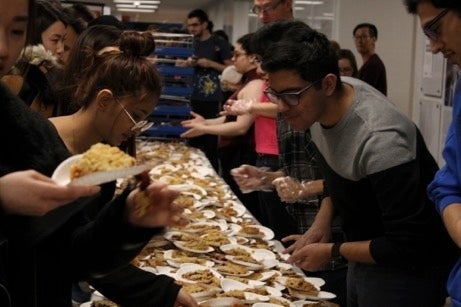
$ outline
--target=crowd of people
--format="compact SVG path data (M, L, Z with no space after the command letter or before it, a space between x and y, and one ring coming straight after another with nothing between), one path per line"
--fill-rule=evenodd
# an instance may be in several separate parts
M386 67L375 51L379 30L372 23L360 23L352 31L355 46L363 61L359 69L352 50L341 48L323 34L293 19L293 0L254 0L252 10L264 26L237 39L234 46L213 31L213 25L205 11L196 8L187 15L186 30L194 36L194 56L175 65L195 67L191 118L181 123L188 129L182 136L190 145L202 149L212 164L260 223L272 229L285 246L289 262L303 269L307 275L322 277L327 282L323 288L336 294L334 302L342 306L443 306L448 295L453 306L461 306L461 184L459 127L461 80L455 90L453 120L448 133L444 154L445 165L440 171L416 125L394 107L387 97ZM82 5L63 8L59 1L27 0L0 0L0 83L2 137L4 144L0 153L0 306L71 306L73 287L84 281L121 306L198 306L197 302L169 277L141 270L129 263L154 235L170 225L182 224L181 209L174 201L179 194L164 184L153 182L146 188L151 204L144 217L134 214L139 188L129 188L114 197L114 182L98 186L58 185L49 177L60 162L100 141L129 151L135 137L152 125L147 120L160 98L162 81L151 58L155 48L154 36L147 32L126 31L122 23L110 16L95 17ZM404 0L408 12L418 16L433 53L441 52L453 64L461 64L461 4L453 0ZM240 81L229 86L235 90L225 99L218 76L230 64L243 76Z

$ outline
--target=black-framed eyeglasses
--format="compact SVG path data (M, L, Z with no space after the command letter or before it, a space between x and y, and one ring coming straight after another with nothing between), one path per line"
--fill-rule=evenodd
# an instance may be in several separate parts
M114 98L115 100L121 107L125 113L133 123L133 128L132 126L131 131L136 131L143 132L147 130L153 126L153 123L146 120L136 121L130 113L118 99Z
M234 56L232 57L239 58L237 57L244 55L248 55L246 54L248 53L244 52L233 51L232 55Z
M272 103L277 103L280 101L284 102L286 105L291 106L295 106L299 105L301 96L308 90L323 79L324 78L322 78L315 81L309 85L295 92L289 92L279 93L269 87L264 90L264 92Z
M268 12L276 9L283 1L284 0L278 0L273 4L266 6L263 7L254 5L251 10L251 12L257 15L259 15L263 13L268 13Z
M430 39L433 40L437 40L439 35L439 29L437 25L440 20L451 10L447 8L443 10L437 15L423 26L423 31L426 36Z

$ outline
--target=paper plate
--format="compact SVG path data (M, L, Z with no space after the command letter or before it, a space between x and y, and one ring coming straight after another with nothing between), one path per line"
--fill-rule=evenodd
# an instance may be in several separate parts
M63 161L56 169L53 174L51 178L56 182L61 185L65 185L69 184L76 185L97 185L108 182L114 181L120 178L124 178L136 175L150 169L153 166L150 164L141 165L125 168L116 169L108 171L102 171L89 174L75 179L71 181L70 174L70 167L76 163L83 155L75 155Z

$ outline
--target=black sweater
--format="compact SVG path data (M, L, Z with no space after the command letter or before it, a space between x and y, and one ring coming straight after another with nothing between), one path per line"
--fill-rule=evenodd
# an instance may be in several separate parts
M7 269L6 276L13 306L28 306L59 307L71 305L71 281L108 276L108 281L100 280L102 292L112 293L115 298L123 296L124 292L113 293L117 278L110 274L115 271L124 272L127 277L137 269L125 269L129 262L159 229L143 229L130 226L124 221L125 202L128 191L110 202L113 194L113 184L104 186L100 195L79 200L55 210L40 218L17 216L3 216L0 221L1 230L8 238L8 255L0 260ZM4 142L0 154L0 175L19 170L33 169L50 176L58 164L70 155L51 123L45 118L30 109L0 83L0 137ZM145 282L152 281L149 288L151 292L143 305L134 304L130 306L172 306L179 289L172 280L150 276L141 280ZM100 206L101 210L95 220L89 222L82 209L88 206Z

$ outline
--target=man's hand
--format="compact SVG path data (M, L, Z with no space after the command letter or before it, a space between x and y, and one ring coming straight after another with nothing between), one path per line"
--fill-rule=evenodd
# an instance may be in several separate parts
M292 203L303 199L304 188L305 188L304 184L297 180L291 177L287 176L286 177L282 177L275 179L272 183L277 191L278 194L282 201L289 203Z
M333 245L332 243L311 243L313 244L308 244L298 250L294 251L290 258L288 258L287 262L295 265L305 270L310 271L316 271L320 269L326 265L331 259L331 249Z
M309 244L316 243L324 243L329 242L331 235L331 229L326 224L320 223L316 223L314 222L310 228L302 235L292 235L282 238L281 241L283 242L296 241L292 245L285 249L282 253L286 254L290 254L300 249Z
M259 190L264 187L265 172L253 166L244 164L237 168L231 169L231 174L241 190L244 191L248 191Z
M71 202L81 197L94 195L100 191L100 186L83 186L69 185L63 186L59 185L50 178L32 170L27 170L10 173L0 178L0 204L6 214L15 214L35 216L41 216L54 209Z

